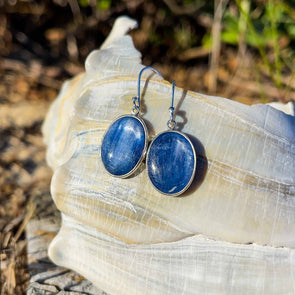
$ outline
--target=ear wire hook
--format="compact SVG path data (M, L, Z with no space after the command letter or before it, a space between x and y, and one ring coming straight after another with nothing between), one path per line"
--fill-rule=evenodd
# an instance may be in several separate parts
M142 74L146 69L150 69L154 71L156 73L161 77L163 78L163 77L160 72L156 69L150 66L145 66L140 72L138 78L138 93L137 97L133 97L132 99L133 103L132 113L135 115L137 115L139 114L141 109L140 110L141 105L140 100L140 83Z
M175 81L173 81L172 86L172 92L171 101L171 105L169 109L170 114L170 118L167 123L167 125L170 130L174 130L176 126L176 123L174 119L174 110L175 112L174 103L174 97L175 85Z

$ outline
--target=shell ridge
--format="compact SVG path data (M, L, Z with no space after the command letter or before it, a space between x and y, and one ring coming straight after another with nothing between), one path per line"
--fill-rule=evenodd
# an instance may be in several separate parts
M156 294L185 295L200 294L257 294L262 295L291 294L295 285L294 276L295 262L295 177L295 143L294 118L264 105L248 106L223 98L176 90L177 114L184 133L189 134L203 160L197 162L205 171L202 181L197 183L181 198L168 198L155 191L147 180L146 170L142 169L133 177L123 180L113 179L104 172L99 151L103 134L110 122L119 114L129 112L129 93L136 95L136 77L142 68L141 55L135 48L131 37L112 37L99 50L92 52L85 61L86 72L64 86L49 113L43 130L48 148L48 160L54 171L51 186L51 194L58 208L62 213L62 225L60 231L49 247L49 256L58 264L75 269L111 294L129 295ZM171 84L154 75L147 88L144 117L153 136L163 129L171 91ZM128 25L117 34L124 35ZM148 70L143 77L149 77ZM141 86L146 85L143 78Z

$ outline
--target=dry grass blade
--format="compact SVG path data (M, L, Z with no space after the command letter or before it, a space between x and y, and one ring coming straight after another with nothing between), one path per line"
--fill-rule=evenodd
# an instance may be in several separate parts
M197 58L204 57L210 54L211 50L203 47L195 47L197 48L192 48L184 51L178 58L182 61L188 61L188 60Z
M210 93L216 93L217 85L217 74L219 62L221 45L221 23L223 12L227 4L228 0L220 0L222 1L215 0L214 4L215 8L214 17L212 28L212 49L210 65L209 74L208 88Z
M36 208L34 204L30 203L30 205L28 207L28 211L25 218L24 218L22 223L18 229L14 237L13 238L13 243L15 244L19 239L21 235L24 231L26 226L29 221L33 216Z

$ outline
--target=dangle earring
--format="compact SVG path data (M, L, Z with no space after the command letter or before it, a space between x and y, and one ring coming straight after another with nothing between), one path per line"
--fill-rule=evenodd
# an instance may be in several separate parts
M172 93L171 106L169 109L170 115L170 119L167 123L169 130L162 132L155 137L151 143L147 155L147 160L146 162L148 175L154 187L161 193L171 196L177 196L186 191L192 182L195 174L196 164L196 155L194 147L189 138L179 131L175 131L176 123L174 119L174 96L175 82L172 83Z
M133 106L131 114L118 117L115 121L114 120L106 132L102 141L101 152L101 156L103 164L108 173L116 177L125 178L129 176L138 168L146 153L148 142L148 134L146 125L140 115L141 110L140 91L140 82L142 73L147 69L151 69L162 77L158 70L152 67L148 66L140 71L138 78L138 96L132 98Z

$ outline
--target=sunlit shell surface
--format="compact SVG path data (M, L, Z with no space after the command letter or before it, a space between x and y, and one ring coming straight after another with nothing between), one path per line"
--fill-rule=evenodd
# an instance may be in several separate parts
M101 161L100 152L102 138L110 123L117 117L131 112L133 96L137 95L137 75L143 67L140 54L134 47L131 37L123 35L137 24L126 16L118 19L110 36L101 48L91 53L86 60L86 72L65 83L49 112L43 127L45 141L48 146L47 159L54 172L51 187L52 196L57 207L62 213L62 228L49 247L49 256L55 263L75 270L90 280L97 286L110 294L268 294L295 294L295 117L263 104L248 106L224 98L208 96L176 88L175 93L176 117L178 129L188 135L195 146L197 157L197 169L195 178L189 190L179 197L169 197L158 192L149 181L144 163L136 174L126 179L115 178L106 173ZM157 134L167 129L168 111L171 95L171 84L146 70L141 81L143 114L151 139Z

